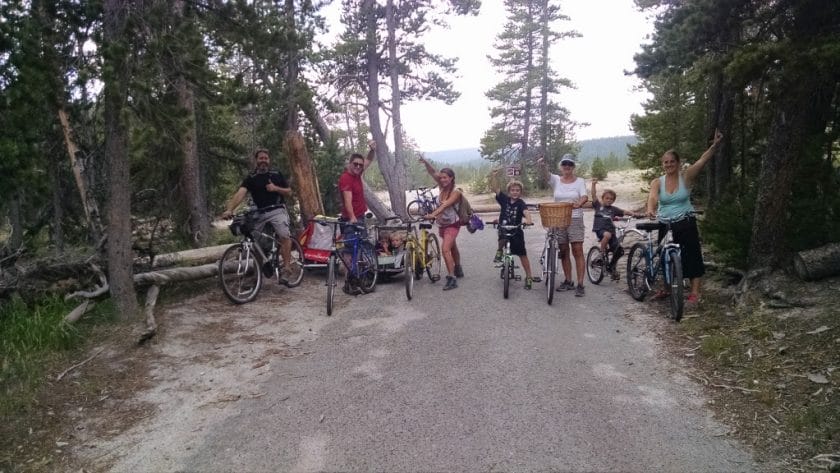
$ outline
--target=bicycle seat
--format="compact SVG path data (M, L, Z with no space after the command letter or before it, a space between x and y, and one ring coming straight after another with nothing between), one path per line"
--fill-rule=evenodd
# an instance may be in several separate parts
M661 226L661 224L657 222L645 222L641 223L636 223L636 228L643 231L651 231L658 230Z
M419 226L419 228L424 229L431 229L433 225L430 223L420 223Z

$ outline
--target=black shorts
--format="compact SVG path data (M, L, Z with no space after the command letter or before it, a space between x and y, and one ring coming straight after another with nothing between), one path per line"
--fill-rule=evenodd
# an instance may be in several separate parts
M687 217L671 224L674 242L680 244L683 275L687 278L696 278L705 275L705 268L702 255L699 233L695 217ZM665 231L665 225L662 225L659 234L659 242L664 237Z
M510 238L510 246L511 254L519 256L523 256L527 255L524 238L524 234L523 229L519 228L514 230ZM506 240L502 236L501 230L498 237L500 241Z
M608 243L609 250L615 252L619 246L618 239L615 233L614 229L600 229L595 231L597 238L599 243L604 235L605 231L610 231L611 237Z

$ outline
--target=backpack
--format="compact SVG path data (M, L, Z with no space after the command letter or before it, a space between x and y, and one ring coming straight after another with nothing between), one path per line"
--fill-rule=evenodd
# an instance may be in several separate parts
M479 217L475 215L469 202L465 196L462 189L458 188L457 190L462 193L459 204L457 206L457 211L460 225L467 226L467 230L471 233L473 233L477 230L483 229L483 223Z

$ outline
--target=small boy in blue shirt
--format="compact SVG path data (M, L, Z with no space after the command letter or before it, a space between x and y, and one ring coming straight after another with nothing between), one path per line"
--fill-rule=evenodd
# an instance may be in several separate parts
M613 222L613 217L621 217L627 215L635 217L640 216L633 212L628 212L613 205L617 197L616 193L612 190L608 189L604 190L599 201L596 188L597 183L597 179L592 179L591 196L592 194L592 206L595 211L592 230L596 235L599 241L601 252L605 255L608 247L613 252L613 256L612 260L608 262L607 271L614 274L613 267L615 263L623 254L623 248L620 247L616 234L615 226Z

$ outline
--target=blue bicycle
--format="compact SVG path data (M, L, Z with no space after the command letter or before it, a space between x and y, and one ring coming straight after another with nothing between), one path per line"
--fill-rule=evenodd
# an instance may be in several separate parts
M367 230L363 224L352 224L340 221L333 217L317 217L313 220L320 225L331 225L333 229L333 236L327 266L327 316L331 315L333 310L334 295L336 284L336 273L340 261L346 267L344 291L349 294L369 293L374 291L378 274L378 260L374 246L367 237ZM338 239L340 226L345 228L340 240Z
M631 247L627 262L627 280L629 292L634 299L642 301L654 286L660 273L662 274L665 286L669 292L671 318L678 322L682 318L684 306L683 291L683 274L680 245L673 241L672 224L685 217L681 217L674 219L661 219L657 222L636 223L636 228L644 233L644 241L635 244ZM652 233L655 229L664 233L658 244L654 244Z
M421 216L426 215L434 211L438 206L437 197L432 192L432 188L422 187L414 190L415 198L406 207L407 216Z

